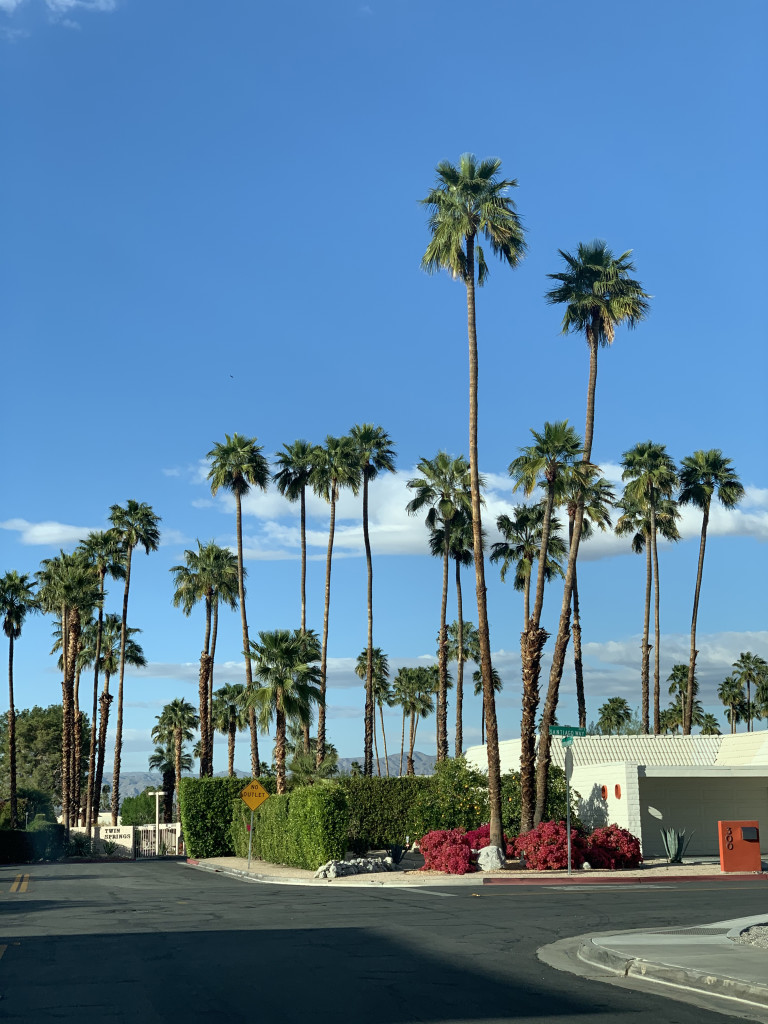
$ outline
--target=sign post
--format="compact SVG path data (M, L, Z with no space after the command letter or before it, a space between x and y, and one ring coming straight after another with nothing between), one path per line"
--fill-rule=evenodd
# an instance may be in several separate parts
M263 787L258 781L254 780L242 790L240 795L243 800L250 809L249 841L248 848L248 870L250 871L251 858L254 814L255 809L257 808L268 799L269 795Z
M586 737L586 729L581 727L565 726L550 726L550 736L560 736L562 744L566 749L565 754L566 795L567 803L566 817L567 837L567 869L569 877L572 871L571 811L570 800L570 782L573 770L573 754L572 750L574 737Z

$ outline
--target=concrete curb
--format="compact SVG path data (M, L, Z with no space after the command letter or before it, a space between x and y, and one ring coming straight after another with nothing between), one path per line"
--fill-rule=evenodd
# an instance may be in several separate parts
M642 979L674 987L749 1003L764 1008L768 1007L768 985L764 985L672 965L649 961L638 957L632 957L603 945L596 945L590 937L581 943L577 953L578 959L587 964L601 968L621 977Z

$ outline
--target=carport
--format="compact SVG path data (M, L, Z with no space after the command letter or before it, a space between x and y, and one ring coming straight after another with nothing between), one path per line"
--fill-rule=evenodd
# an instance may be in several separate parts
M761 827L760 846L764 858L768 849L768 778L764 767L731 766L695 767L687 768L637 765L642 848L645 858L665 855L661 830L671 828L695 833L688 848L689 855L718 855L717 821L722 820L758 820Z

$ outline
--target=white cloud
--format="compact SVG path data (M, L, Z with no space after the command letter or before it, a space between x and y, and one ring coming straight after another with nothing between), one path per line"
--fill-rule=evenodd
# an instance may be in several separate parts
M0 523L0 529L20 532L19 542L25 545L61 546L78 543L97 527L75 526L52 521L45 521L33 523L21 518L13 518Z
M78 9L95 11L100 12L111 12L117 9L117 0L45 0L47 8L54 14L60 14Z
M23 0L0 0L0 10L5 12L11 14L20 6Z

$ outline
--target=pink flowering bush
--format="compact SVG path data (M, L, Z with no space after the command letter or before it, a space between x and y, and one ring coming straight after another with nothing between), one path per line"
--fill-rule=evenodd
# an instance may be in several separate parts
M524 854L526 867L530 870L559 870L567 867L567 831L565 822L541 822L538 827L519 836L512 844L515 856ZM573 868L580 868L585 860L586 842L576 829L571 829L572 863Z
M459 829L437 830L426 834L419 842L419 848L425 859L423 870L438 870L453 874L465 874L476 870L468 834Z
M480 850L490 845L490 824L485 824L476 829L468 832L467 831L466 836L472 849L476 850ZM503 837L505 854L508 858L514 856L513 842L504 833Z
M587 839L586 859L593 868L613 869L626 869L638 867L643 861L639 840L627 830L615 825L595 829Z

